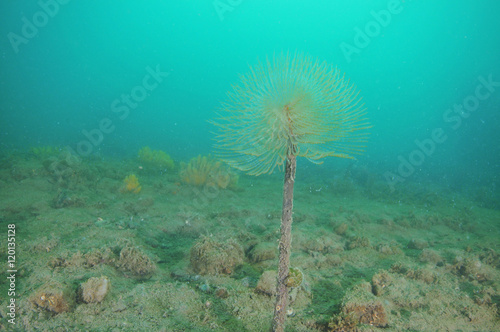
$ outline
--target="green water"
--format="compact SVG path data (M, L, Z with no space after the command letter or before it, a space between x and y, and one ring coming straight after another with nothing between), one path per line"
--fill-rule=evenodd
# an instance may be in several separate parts
M295 191L292 265L302 268L307 284L297 292L289 319L289 331L332 331L352 328L386 330L434 330L493 331L499 327L497 307L500 297L500 177L500 43L500 3L496 1L349 0L288 1L236 0L186 1L94 1L44 0L27 2L0 2L0 229L7 235L7 225L17 225L17 326L8 322L9 283L0 282L0 328L24 330L264 331L269 327L274 297L255 289L264 271L276 270L283 173L253 177L231 170L235 185L225 188L187 182L182 172L191 158L214 153L214 119L232 87L254 64L284 53L300 53L336 66L359 91L371 126L365 150L353 160L327 157L320 166L299 157ZM221 253L229 238L242 248L236 265L223 267L220 273L199 276L193 264L193 247L205 236L213 236ZM103 303L85 303L79 294L84 281L105 275L113 286ZM388 322L351 321L352 303L365 303L373 315L382 306ZM162 166L137 157L140 149L147 146L172 156L175 167ZM70 310L54 311L40 296L64 291ZM133 246L142 252L131 271L121 257ZM124 178L135 173L142 188L127 192ZM2 235L0 254L3 263L8 261L8 248ZM155 271L136 272L149 266L151 261Z

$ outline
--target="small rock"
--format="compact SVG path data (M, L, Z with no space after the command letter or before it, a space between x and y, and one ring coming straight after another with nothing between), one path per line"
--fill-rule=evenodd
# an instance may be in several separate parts
M258 292L266 294L272 296L276 295L277 277L277 272L275 271L265 271L261 276L255 289L256 292Z
M224 288L218 288L215 293L217 297L224 299L229 297L229 295L228 291Z

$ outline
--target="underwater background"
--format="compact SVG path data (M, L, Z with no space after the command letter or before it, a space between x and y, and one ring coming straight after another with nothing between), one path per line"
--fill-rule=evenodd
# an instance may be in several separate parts
M287 1L233 0L195 1L94 1L43 0L1 2L0 43L0 225L17 224L19 271L17 327L7 321L8 283L1 284L1 327L23 330L82 329L105 330L119 327L125 316L137 330L232 330L264 331L270 322L272 295L254 291L266 271L275 270L283 172L253 177L227 169L213 158L214 128L211 122L235 83L256 63L283 53L307 55L335 66L359 89L372 129L364 152L354 160L327 158L320 166L299 158L298 163L293 251L309 285L297 294L296 313L290 314L290 330L307 331L371 329L398 330L443 330L426 324L456 322L449 330L500 330L497 306L500 301L500 115L500 3L496 1L350 0ZM412 283L416 293L433 293L437 288L451 290L446 300L416 298L409 304L393 293L384 294L379 288L382 279L391 284ZM212 269L198 264L207 246L233 264ZM83 284L92 277L107 298L87 301L82 294ZM369 305L357 311L348 305L352 295L365 290L369 286ZM350 321L350 312L361 312L388 316L384 321ZM203 170L220 180L215 193L207 193ZM168 299L185 297L189 308L180 308ZM58 297L62 304L38 300L44 295ZM461 301L468 301L447 316L446 309ZM143 322L133 321L140 307L147 319ZM7 262L7 249L3 238L0 257ZM242 252L233 258L224 256L227 252ZM143 292L146 304L137 299ZM206 257L206 265L217 263Z

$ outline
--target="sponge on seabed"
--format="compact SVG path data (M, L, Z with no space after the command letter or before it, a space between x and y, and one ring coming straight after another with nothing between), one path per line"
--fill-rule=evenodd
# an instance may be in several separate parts
M89 280L81 285L81 296L83 301L87 303L98 303L102 302L108 293L110 289L111 284L108 278L104 276L100 278L94 277L90 278Z

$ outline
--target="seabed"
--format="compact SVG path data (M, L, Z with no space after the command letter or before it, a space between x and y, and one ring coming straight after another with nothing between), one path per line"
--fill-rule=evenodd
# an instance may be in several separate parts
M4 277L0 285L1 318L0 328L28 331L266 331L270 327L274 302L274 276L277 268L278 244L282 197L282 174L256 177L239 176L237 184L230 188L190 185L180 179L178 166L167 171L144 166L138 159L89 158L63 164L64 172L54 170L49 164L64 159L46 159L22 153L11 153L0 160L0 219L6 239L8 224L15 224L16 262L16 326L8 322L8 283ZM312 170L299 167L296 177L291 265L303 272L304 280L300 286L291 289L286 331L499 331L500 319L497 307L500 301L499 201L487 188L477 188L467 193L431 184L414 185L409 181L391 193L384 181L363 167L354 167L328 178L311 175ZM135 174L142 188L134 191L123 190L124 177ZM8 248L3 244L0 249L1 262L8 262Z

